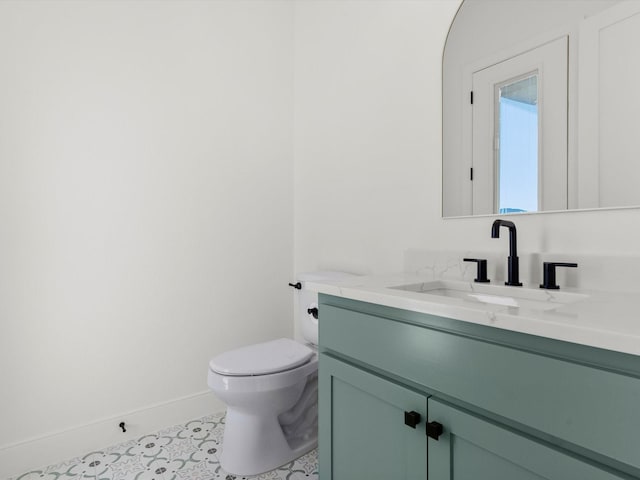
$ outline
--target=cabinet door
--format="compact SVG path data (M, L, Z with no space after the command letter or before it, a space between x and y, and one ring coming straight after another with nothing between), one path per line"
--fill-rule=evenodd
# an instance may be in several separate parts
M359 479L376 480L425 480L427 476L427 444L425 426L427 400L425 396L325 355L321 353L319 367L320 394L319 401L319 474L321 480L355 480ZM405 412L415 412L420 418L414 429L405 424Z
M503 480L565 480L569 479L592 480L610 480L623 478L581 461L576 458L486 421L456 409L430 398L428 402L429 420L443 425L443 433L437 440L430 438L428 442L429 480L476 480L480 479Z

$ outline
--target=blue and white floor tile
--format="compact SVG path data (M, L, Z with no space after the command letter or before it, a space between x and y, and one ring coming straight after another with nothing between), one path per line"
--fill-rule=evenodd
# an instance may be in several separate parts
M126 442L54 465L28 472L7 480L212 480L216 479L229 480L239 480L247 478L258 480L317 480L317 450L312 451L300 458L275 470L253 477L238 477L223 471L219 463L218 456L220 452L224 427L224 414L216 414L162 430L154 434L144 436L138 439Z

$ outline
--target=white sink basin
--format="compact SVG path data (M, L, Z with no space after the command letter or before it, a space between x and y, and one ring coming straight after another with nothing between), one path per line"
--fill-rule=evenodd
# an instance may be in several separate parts
M427 282L395 286L389 288L443 297L458 299L475 304L484 304L541 311L551 310L586 299L589 295L574 293L570 293L553 290L537 289L455 281L441 280Z

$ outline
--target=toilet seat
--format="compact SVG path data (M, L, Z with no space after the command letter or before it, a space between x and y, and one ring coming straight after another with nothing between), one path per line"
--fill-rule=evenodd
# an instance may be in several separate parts
M210 360L209 367L211 371L224 376L252 376L269 375L294 369L309 362L315 351L307 346L293 340L285 338L275 340L243 347L223 353Z
M209 388L216 392L234 392L239 395L244 395L275 390L288 387L296 384L317 371L318 365L318 356L315 352L308 362L295 368L275 373L263 375L255 375L237 376L221 374L209 369L207 380Z

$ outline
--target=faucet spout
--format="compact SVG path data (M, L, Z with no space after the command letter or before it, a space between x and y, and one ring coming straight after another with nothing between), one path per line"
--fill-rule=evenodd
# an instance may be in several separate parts
M509 250L510 248L509 256L517 257L517 236L516 227L514 223L507 220L498 219L493 222L491 233L491 238L499 238L500 228L502 226L507 227L509 231Z
M509 246L508 269L508 280L504 284L511 286L522 286L522 284L519 280L519 260L517 254L517 235L515 223L507 220L498 219L493 222L491 230L491 238L499 238L500 234L500 227L507 227L509 231Z

